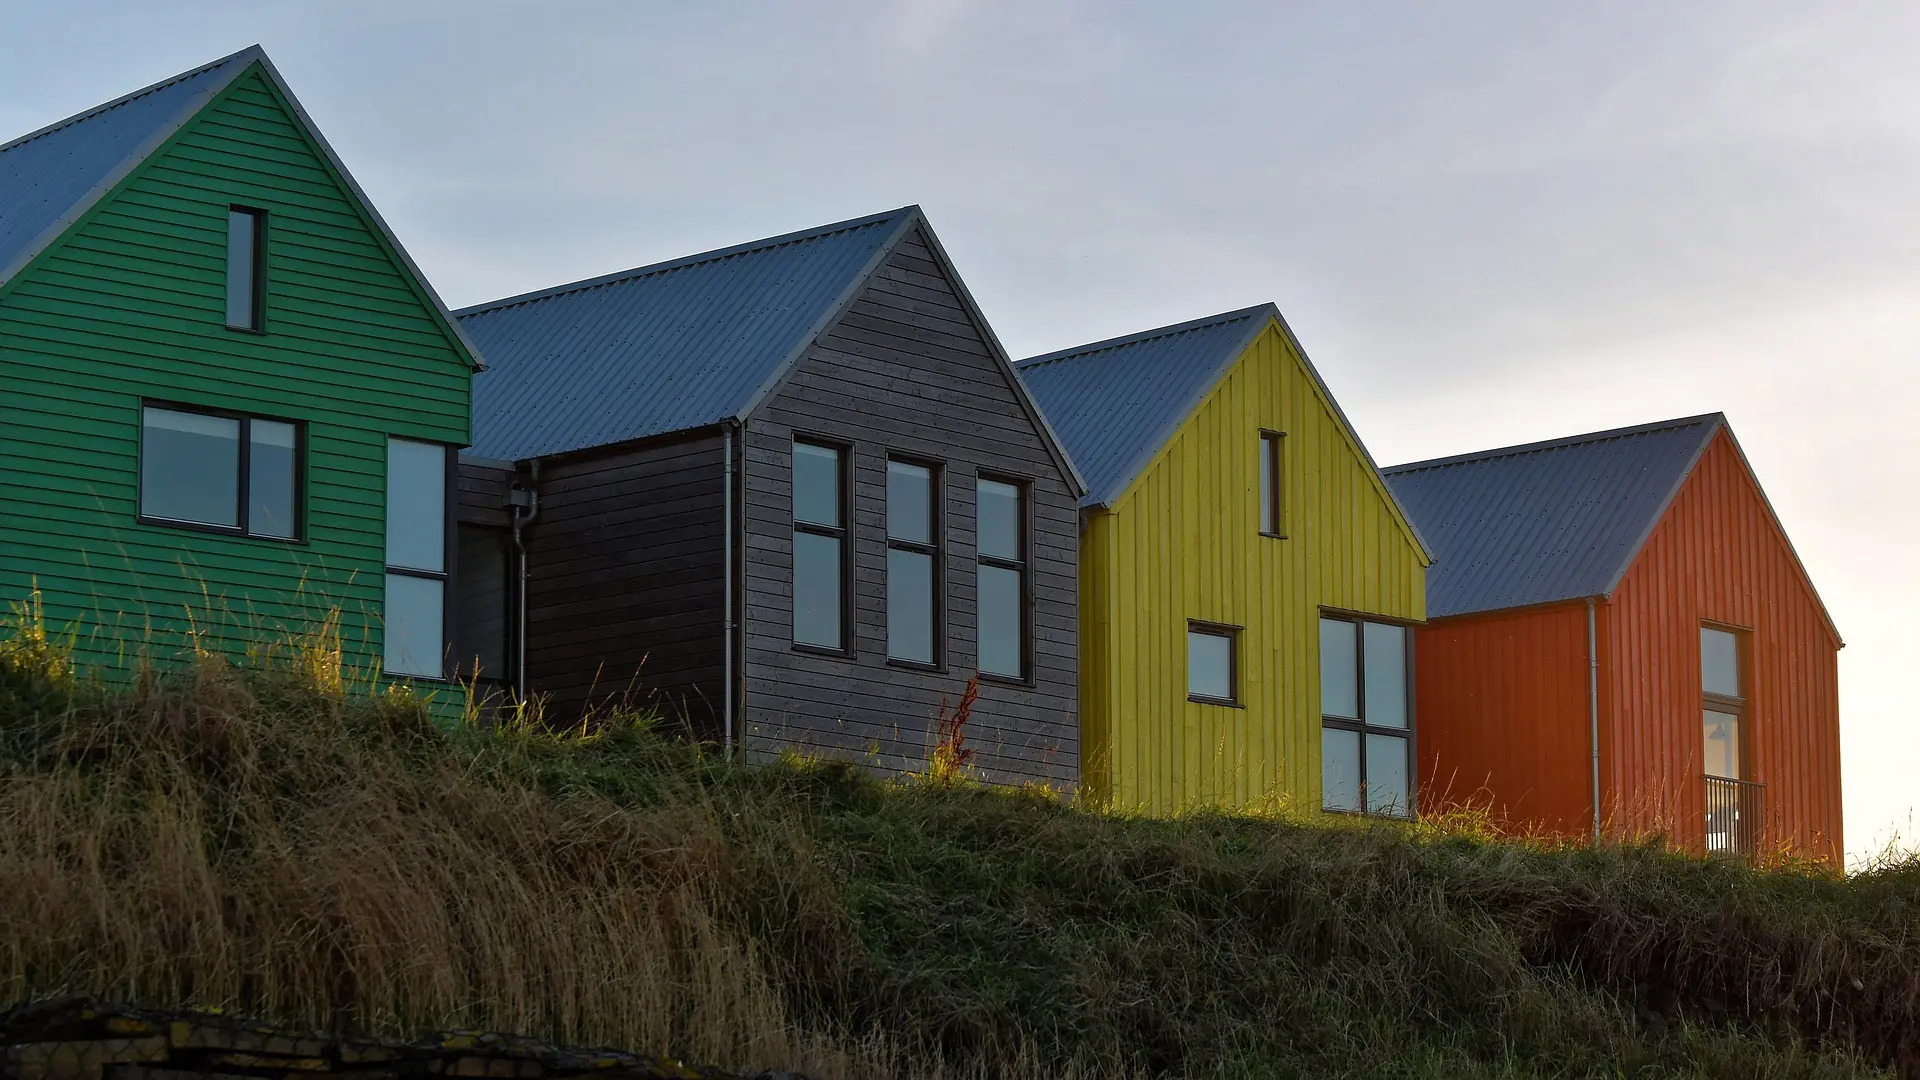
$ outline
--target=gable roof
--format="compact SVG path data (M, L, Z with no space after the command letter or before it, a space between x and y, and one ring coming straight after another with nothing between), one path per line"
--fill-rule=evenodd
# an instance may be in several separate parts
M237 79L257 65L381 239L386 244L470 364L483 368L483 362L434 290L309 117L260 46L253 46L48 126L0 146L0 289L5 287Z
M506 461L548 456L746 419L774 390L800 357L849 305L898 244L918 229L976 324L1013 390L1067 477L1079 487L1078 476L917 206L908 207L724 248L466 308L456 315L491 357L492 369L475 383L474 454Z
M1351 446L1374 474L1376 487L1424 560L1431 557L1416 525L1395 503L1394 495L1379 478L1377 465L1276 306L1268 303L1029 358L1015 366L1087 479L1088 492L1081 505L1111 508L1128 491L1266 328L1277 326Z
M1609 595L1620 581L1717 431L1726 425L1723 415L1715 413L1391 467L1383 471L1388 483L1433 544L1436 560L1427 577L1429 618Z

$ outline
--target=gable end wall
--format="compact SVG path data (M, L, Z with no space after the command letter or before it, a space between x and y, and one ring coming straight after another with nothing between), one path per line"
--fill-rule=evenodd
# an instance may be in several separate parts
M347 662L361 675L379 670L385 548L385 441L389 434L460 445L467 437L471 373L464 359L258 69L243 75L7 288L0 300L0 478L9 495L0 515L0 604L20 601L37 582L55 624L75 627L84 660L116 662L141 652L165 660L183 648L189 628L230 649L303 631L338 610ZM138 404L145 397L297 420L307 424L307 543L294 545L137 523ZM224 329L225 212L234 203L269 211L266 334L240 334Z
M1075 494L921 234L904 239L837 323L819 338L772 397L748 421L745 438L745 575L747 746L757 758L790 748L868 761L883 769L923 768L937 710L958 700L975 665L975 479L981 470L1031 479L1033 496L1034 686L983 683L967 736L982 774L999 781L1034 780L1071 788L1078 776ZM854 659L797 653L791 645L791 439L796 431L854 443ZM937 673L887 665L885 658L885 467L889 451L944 462L945 669Z
M1702 733L1698 627L1705 620L1748 629L1753 673L1747 727L1752 777L1765 784L1767 839L1807 856L1838 862L1843 854L1836 643L1799 566L1731 439L1723 430L1712 441L1606 606L1603 763L1608 779L1609 811L1629 834L1669 830L1679 844L1696 849L1703 841Z

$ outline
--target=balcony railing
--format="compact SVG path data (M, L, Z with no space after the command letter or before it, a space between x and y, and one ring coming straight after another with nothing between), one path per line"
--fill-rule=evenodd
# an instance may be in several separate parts
M1750 860L1759 854L1762 843L1764 784L1709 775L1703 777L1705 793L1706 852L1711 855Z

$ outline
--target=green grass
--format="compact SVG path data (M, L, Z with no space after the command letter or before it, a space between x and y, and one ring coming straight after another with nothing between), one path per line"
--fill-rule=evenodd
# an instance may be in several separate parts
M802 1067L827 1076L1867 1077L1914 1069L1920 1029L1920 864L1896 859L1847 880L1804 866L1759 870L1638 847L1559 850L1500 841L1460 821L1412 827L1215 815L1156 821L1077 808L1049 795L950 782L878 780L847 764L795 761L747 770L653 733L645 717L615 716L574 732L437 726L405 695L368 696L298 658L239 669L211 656L167 678L148 672L108 689L65 667L58 645L15 628L0 665L0 998L79 991L156 1005L206 1004L303 1023L395 1032L462 1025L683 1055L735 1067Z

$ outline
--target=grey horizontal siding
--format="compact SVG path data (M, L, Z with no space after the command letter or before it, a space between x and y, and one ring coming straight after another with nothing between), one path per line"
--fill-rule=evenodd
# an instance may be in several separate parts
M1031 780L1069 788L1078 780L1076 495L922 235L906 238L837 322L814 344L769 400L749 419L745 440L744 552L745 556L746 744L757 759L790 748L863 760L886 769L923 769L938 712L957 701L975 667L975 481L982 470L1032 482L1033 685L985 682L967 735L983 775L1002 782ZM795 430L853 443L854 647L851 659L796 651L791 644L791 440ZM887 664L885 657L885 467L889 452L943 462L944 670L937 673Z

